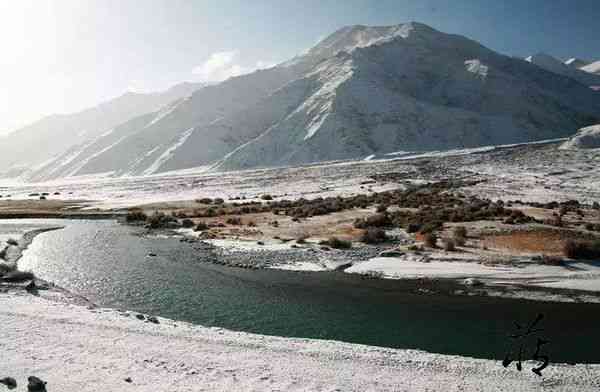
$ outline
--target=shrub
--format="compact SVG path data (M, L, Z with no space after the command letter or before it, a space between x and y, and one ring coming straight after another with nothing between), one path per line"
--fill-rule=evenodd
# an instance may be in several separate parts
M592 208L592 209L596 210L600 210L600 202L599 204L596 200L594 203L593 201Z
M467 229L463 226L458 226L454 228L453 233L453 240L455 245L459 246L463 246L466 244L467 234Z
M240 217L231 217L226 220L227 225L228 224L233 225L241 225L242 223L242 221Z
M248 221L247 226L251 227L255 227L257 226L255 222L251 220L252 221Z
M10 238L6 241L8 245L14 246L18 246L18 241L13 238Z
M429 232L424 235L424 244L428 247L432 248L436 248L437 240L438 238L435 232Z
M421 225L417 223L409 223L407 226L406 231L409 233L415 233L421 230Z
M348 249L352 247L352 245L351 241L340 239L336 237L330 237L328 240L320 242L320 245L324 245L337 249Z
M171 223L176 222L176 218L170 215L167 215L161 212L155 212L154 214L148 217L146 221L151 229L165 228L171 224Z
M210 198L203 198L199 199L196 199L195 201L196 203L205 204L212 204L213 200Z
M378 213L383 213L387 212L388 205L381 204L377 206L376 211Z
M364 232L361 237L360 241L369 244L378 244L387 241L388 239L386 232L382 228L368 227Z
M267 200L265 201L272 200L273 200L273 197L272 196L268 194L265 194L260 197L263 200Z
M30 272L16 271L12 271L4 275L2 279L7 282L21 282L35 279L34 273Z
M420 232L424 234L431 233L435 232L435 231L441 229L439 228L443 227L443 222L439 221L435 221L437 222L429 222L423 225L421 228Z
M194 227L194 223L191 219L185 218L187 219L183 219L181 223L182 223L182 227L187 228L189 228Z
M454 240L449 238L445 238L443 241L445 251L451 252L456 250Z
M206 223L202 221L197 224L194 230L195 231L201 231L208 230L209 228L209 227Z
M387 213L380 213L382 214L377 214L369 216L365 218L357 219L354 223L354 227L358 228L381 227L392 226L392 221Z
M453 230L453 236L455 239L458 238L467 238L467 231L466 227L462 226L456 226Z
M216 198L213 200L213 204L219 204L217 205L224 204L224 199L220 198Z
M551 265L555 266L562 265L562 258L555 256L542 255L541 259L541 263L545 265Z
M589 259L600 258L600 240L592 241L582 241L568 240L565 244L563 250L565 256L574 259Z

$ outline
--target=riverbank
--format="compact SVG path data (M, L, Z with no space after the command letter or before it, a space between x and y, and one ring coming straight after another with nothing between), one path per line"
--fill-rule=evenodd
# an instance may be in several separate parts
M558 391L596 391L600 386L600 365L583 365L551 364L539 378L529 370L535 363L525 362L521 373L513 366L505 369L499 361L483 360L409 350L397 350L328 341L272 337L204 327L158 318L158 324L137 318L137 314L106 309L94 309L54 302L28 295L14 295L0 294L0 323L3 327L1 342L3 359L0 363L0 375L14 377L21 386L31 374L48 382L48 391L119 391L132 389L138 391L228 391L237 390L252 391L366 391L424 391L428 390L529 391L533 390Z
M29 271L20 271L18 267L18 262L21 258L23 254L33 242L36 237L41 234L57 230L63 229L65 226L52 226L32 229L21 233L17 232L4 231L0 237L7 238L6 242L0 239L0 251L2 257L0 257L0 293L11 294L24 293L54 301L61 301L66 303L84 305L93 305L87 299L44 280L39 278Z

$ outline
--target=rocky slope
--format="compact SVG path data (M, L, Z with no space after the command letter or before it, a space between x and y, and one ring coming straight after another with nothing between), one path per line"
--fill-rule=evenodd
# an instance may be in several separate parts
M442 33L418 22L384 27L353 26L342 28L305 53L275 67L230 79L217 85L207 87L158 111L135 118L113 129L111 133L73 145L70 150L35 171L29 178L33 180L103 173L114 175L146 175L196 167L217 170L230 170L257 167L303 164L320 161L363 158L369 155L404 150L421 151L520 142L568 136L581 127L600 122L600 96L570 76L548 71L528 62L503 56L465 37ZM561 66L573 71L571 67L559 62ZM578 70L592 78L597 77Z

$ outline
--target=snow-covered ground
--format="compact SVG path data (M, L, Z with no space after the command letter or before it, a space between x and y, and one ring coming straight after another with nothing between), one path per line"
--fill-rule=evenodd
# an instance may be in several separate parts
M525 362L521 373L512 366L504 369L500 361L485 360L435 354L412 350L398 350L328 341L264 336L199 326L163 319L156 324L138 319L134 313L103 309L93 309L51 301L30 295L0 294L0 348L2 353L0 375L14 377L19 384L18 390L23 390L28 376L34 375L46 381L48 391L262 391L531 391L597 391L600 387L600 365L584 365L550 364L539 378L529 370L538 363Z
M594 262L576 262L564 266L542 265L525 262L517 264L503 264L487 265L480 263L473 259L469 261L449 261L435 255L425 258L412 255L406 255L399 257L383 257L375 258L356 264L344 271L349 273L368 274L374 272L388 278L397 279L434 278L461 279L476 278L491 284L518 284L526 286L534 286L573 289L600 292L600 261Z

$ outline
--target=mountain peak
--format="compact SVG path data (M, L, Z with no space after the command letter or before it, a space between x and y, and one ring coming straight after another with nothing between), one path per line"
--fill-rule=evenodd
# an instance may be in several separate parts
M308 54L313 56L326 57L334 55L340 51L344 51L349 52L357 48L364 47L394 39L398 37L407 38L416 33L423 34L430 34L437 31L426 24L412 21L407 23L385 26L349 25L339 29L324 39L318 42L318 44L309 50Z

